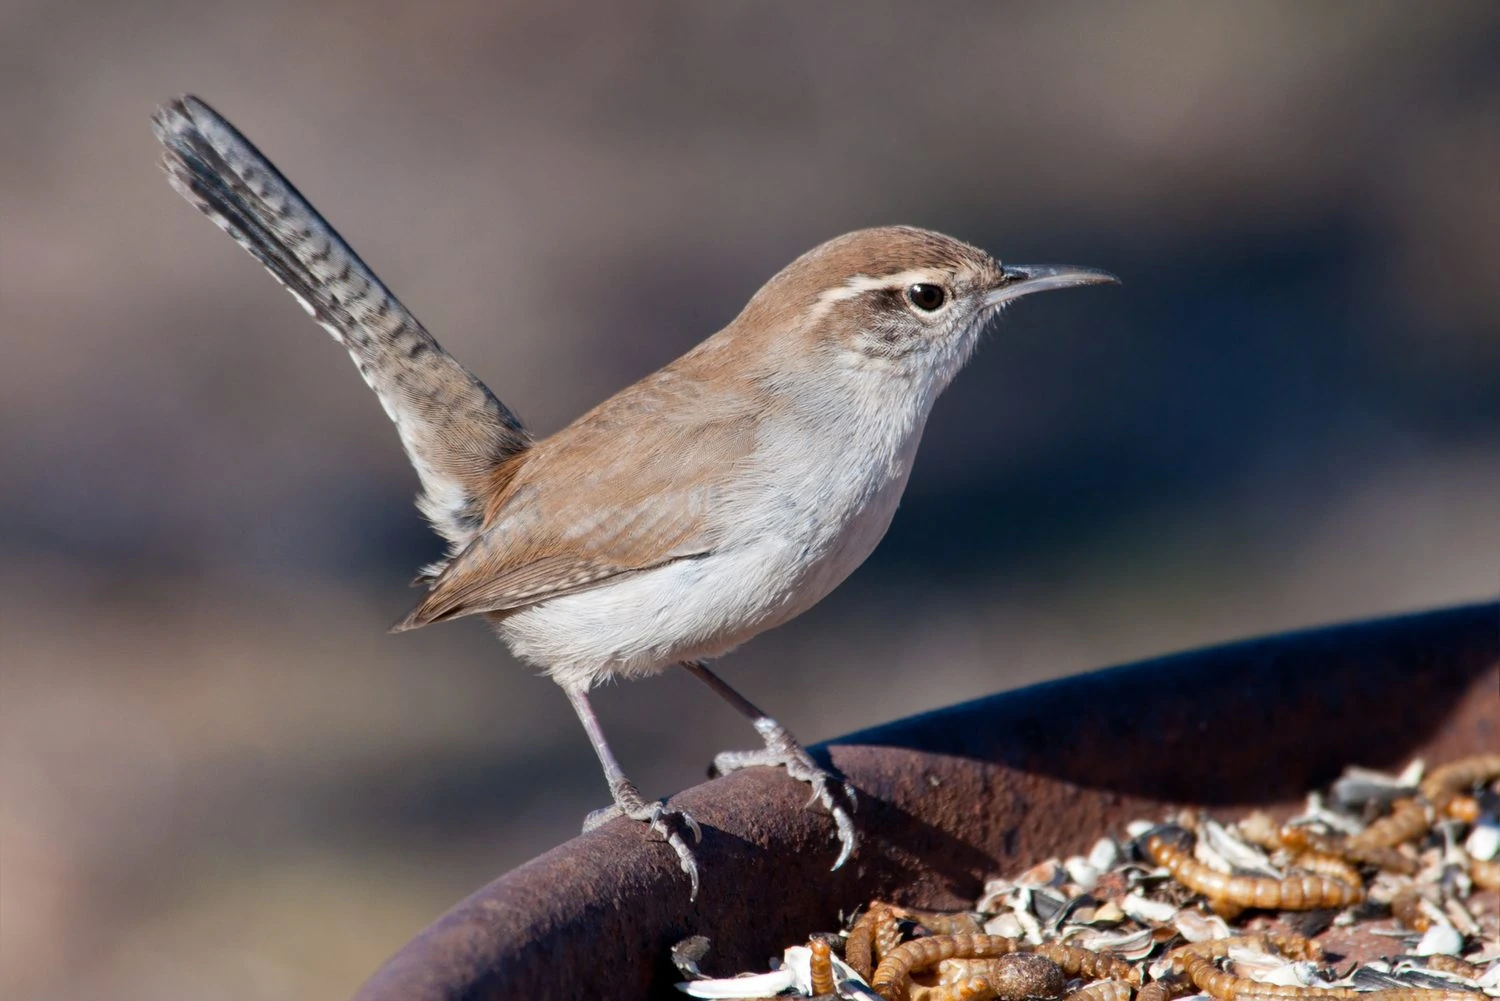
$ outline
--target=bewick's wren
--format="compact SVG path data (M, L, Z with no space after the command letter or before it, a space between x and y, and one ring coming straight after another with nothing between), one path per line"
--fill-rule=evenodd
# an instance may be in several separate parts
M835 869L854 851L853 794L819 768L787 731L709 671L704 662L810 608L850 574L882 539L901 496L933 401L970 356L978 335L1007 302L1034 292L1117 280L1103 271L1076 267L1003 266L981 250L936 233L903 226L863 230L830 241L800 257L767 282L728 326L661 370L616 394L553 436L535 441L511 412L444 350L269 162L223 118L196 98L184 97L159 109L153 120L171 185L264 264L349 353L394 423L422 483L419 507L449 544L447 558L422 572L429 592L397 630L474 614L485 616L517 657L544 668L568 695L599 756L616 805L590 816L588 827L621 813L662 831L697 890L697 868L681 827L700 833L691 818L642 797L614 759L588 701L589 689L610 677L641 677L683 665L753 721L766 746L715 758L719 773L751 765L783 766L832 813L842 845Z

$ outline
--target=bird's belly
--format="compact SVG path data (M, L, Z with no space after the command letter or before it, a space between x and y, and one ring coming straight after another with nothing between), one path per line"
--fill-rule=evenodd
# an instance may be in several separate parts
M498 619L498 632L518 657L542 667L561 684L591 686L613 676L635 677L653 674L683 660L711 658L721 655L758 632L790 616L772 620L769 613L786 605L786 592L796 590L792 574L795 560L786 544L769 541L764 545L723 550L629 575L591 589L529 606Z
M705 556L686 559L622 577L592 589L551 599L507 614L497 620L498 631L517 656L542 668L563 685L592 685L613 676L648 676L683 660L715 658L764 630L784 623L815 605L860 565L884 536L906 485L914 441L887 467L886 475L825 492L820 502L795 507L773 502L749 505L724 544Z

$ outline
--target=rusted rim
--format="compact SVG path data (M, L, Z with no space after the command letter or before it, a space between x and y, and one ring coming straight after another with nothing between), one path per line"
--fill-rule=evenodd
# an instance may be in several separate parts
M840 909L877 896L924 906L955 906L974 897L984 876L1045 856L1082 849L1102 830L1173 804L1197 804L1218 810L1286 806L1351 763L1390 767L1418 753L1444 758L1500 746L1500 605L1490 603L1249 641L1084 675L986 698L850 735L816 749L859 787L862 848L842 871L828 872L835 850L831 820L805 807L805 788L777 772L755 768L695 787L671 799L702 823L702 892L693 904L671 851L622 821L583 835L506 874L457 905L399 952L359 990L356 1001L676 997L667 950L687 934L708 935L715 945L706 969L751 968L802 931L833 924Z

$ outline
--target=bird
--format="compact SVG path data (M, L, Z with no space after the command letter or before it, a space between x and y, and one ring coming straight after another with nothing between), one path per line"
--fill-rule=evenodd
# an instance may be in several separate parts
M588 695L604 681L647 677L680 667L703 681L753 724L764 746L716 756L714 774L756 766L783 767L831 815L839 845L835 870L857 849L856 790L821 768L789 731L710 670L707 662L810 609L861 564L883 537L900 500L933 403L970 357L981 334L1010 302L1036 292L1119 281L1105 270L1073 266L1004 264L976 246L911 225L864 228L823 242L772 276L727 325L675 360L610 397L556 433L540 438L439 343L268 159L216 110L188 94L159 106L152 118L169 184L262 264L346 351L390 418L421 483L417 506L447 545L445 555L418 575L425 594L395 632L474 615L484 618L518 659L541 668L565 692L599 759L613 804L586 817L585 831L622 816L645 824L671 847L696 899L700 873L686 835L703 836L693 817L643 795L626 776L606 740Z

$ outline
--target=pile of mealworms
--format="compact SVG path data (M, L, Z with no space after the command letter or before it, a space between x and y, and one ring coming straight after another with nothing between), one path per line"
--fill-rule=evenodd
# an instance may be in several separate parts
M937 913L875 900L859 910L842 931L819 933L788 949L768 973L710 980L698 970L707 940L689 938L673 951L685 994L705 998L808 997L887 1001L1163 1001L1192 997L1222 1001L1483 1001L1500 996L1500 753L1466 758L1428 771L1417 761L1399 775L1350 768L1327 792L1311 794L1302 812L1281 823L1257 811L1229 825L1198 813L1178 813L1162 823L1136 821L1119 837L1102 837L1087 855L1045 861L1011 878L991 880L971 911Z

